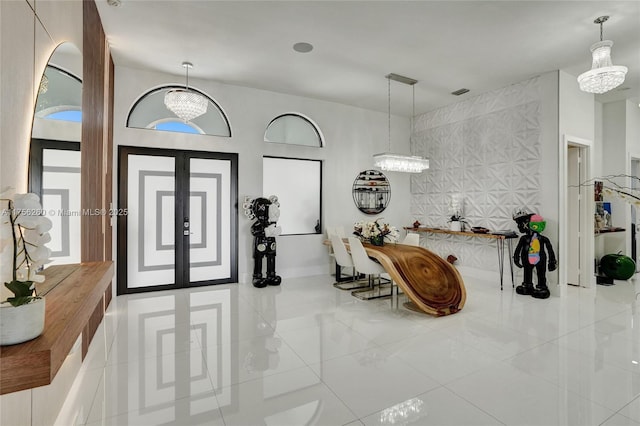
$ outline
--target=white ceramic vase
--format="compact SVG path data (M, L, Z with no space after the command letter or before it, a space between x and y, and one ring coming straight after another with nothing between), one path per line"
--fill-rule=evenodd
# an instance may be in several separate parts
M450 230L453 231L461 231L461 222L459 221L454 220L450 222Z
M43 332L45 319L45 298L39 298L27 304L15 307L7 303L0 304L0 345L11 345L29 341L39 336Z

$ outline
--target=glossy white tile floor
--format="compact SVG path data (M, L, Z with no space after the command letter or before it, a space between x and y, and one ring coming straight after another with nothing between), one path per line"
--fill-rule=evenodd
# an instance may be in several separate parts
M536 299L515 294L510 287L501 293L497 284L466 277L467 303L461 312L440 319L408 311L396 300L360 301L333 287L330 275L284 280L281 286L257 289L246 283L117 297L112 303L58 419L57 424L118 425L408 425L640 425L640 284L632 280L590 290L569 287L567 298Z

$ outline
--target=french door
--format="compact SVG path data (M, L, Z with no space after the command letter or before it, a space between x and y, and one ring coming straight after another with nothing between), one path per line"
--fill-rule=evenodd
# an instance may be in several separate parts
M237 232L237 154L171 150L120 146L119 151L119 205L112 213L118 216L118 294L237 282L238 237Z

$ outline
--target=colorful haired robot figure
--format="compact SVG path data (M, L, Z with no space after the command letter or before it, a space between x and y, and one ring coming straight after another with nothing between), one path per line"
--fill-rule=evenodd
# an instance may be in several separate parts
M256 219L251 228L251 233L254 237L254 248L253 252L254 262L254 270L252 280L253 285L258 288L262 288L268 285L276 286L281 284L281 277L276 275L275 270L276 244L275 237L281 234L281 228L276 223L280 214L278 200L276 196L271 196L269 199L261 197L253 200L249 199L245 201L244 205L245 213L249 219ZM266 278L263 278L262 271L263 264L262 260L266 257L267 264L267 271Z
M529 213L526 209L522 208L515 211L512 219L517 223L519 231L523 233L514 252L513 259L516 266L524 269L524 274L523 283L516 287L516 293L524 295L530 295L535 298L545 299L549 297L550 293L546 281L546 276L547 254L548 256L548 267L549 271L554 271L557 267L557 261L551 244L548 238L540 234L545 229L546 223L540 215ZM533 270L536 269L537 281L537 285L534 289L533 282Z

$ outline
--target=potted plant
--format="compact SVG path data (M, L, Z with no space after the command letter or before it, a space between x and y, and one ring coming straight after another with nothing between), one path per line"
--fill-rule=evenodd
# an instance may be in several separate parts
M449 218L448 222L451 231L463 231L463 223L466 223L462 215L462 211L463 201L460 194L453 194L450 199L448 205L448 214Z
M44 281L44 277L36 273L48 261L51 253L45 244L50 241L49 231L52 225L50 220L42 214L42 210L38 196L33 193L10 195L11 190L5 190L0 195L0 201L7 203L7 207L0 212L0 250L1 264L0 276L5 286L13 295L0 303L0 345L8 345L20 343L30 340L40 335L44 328L45 300L36 294L35 283ZM11 272L5 267L11 264Z

